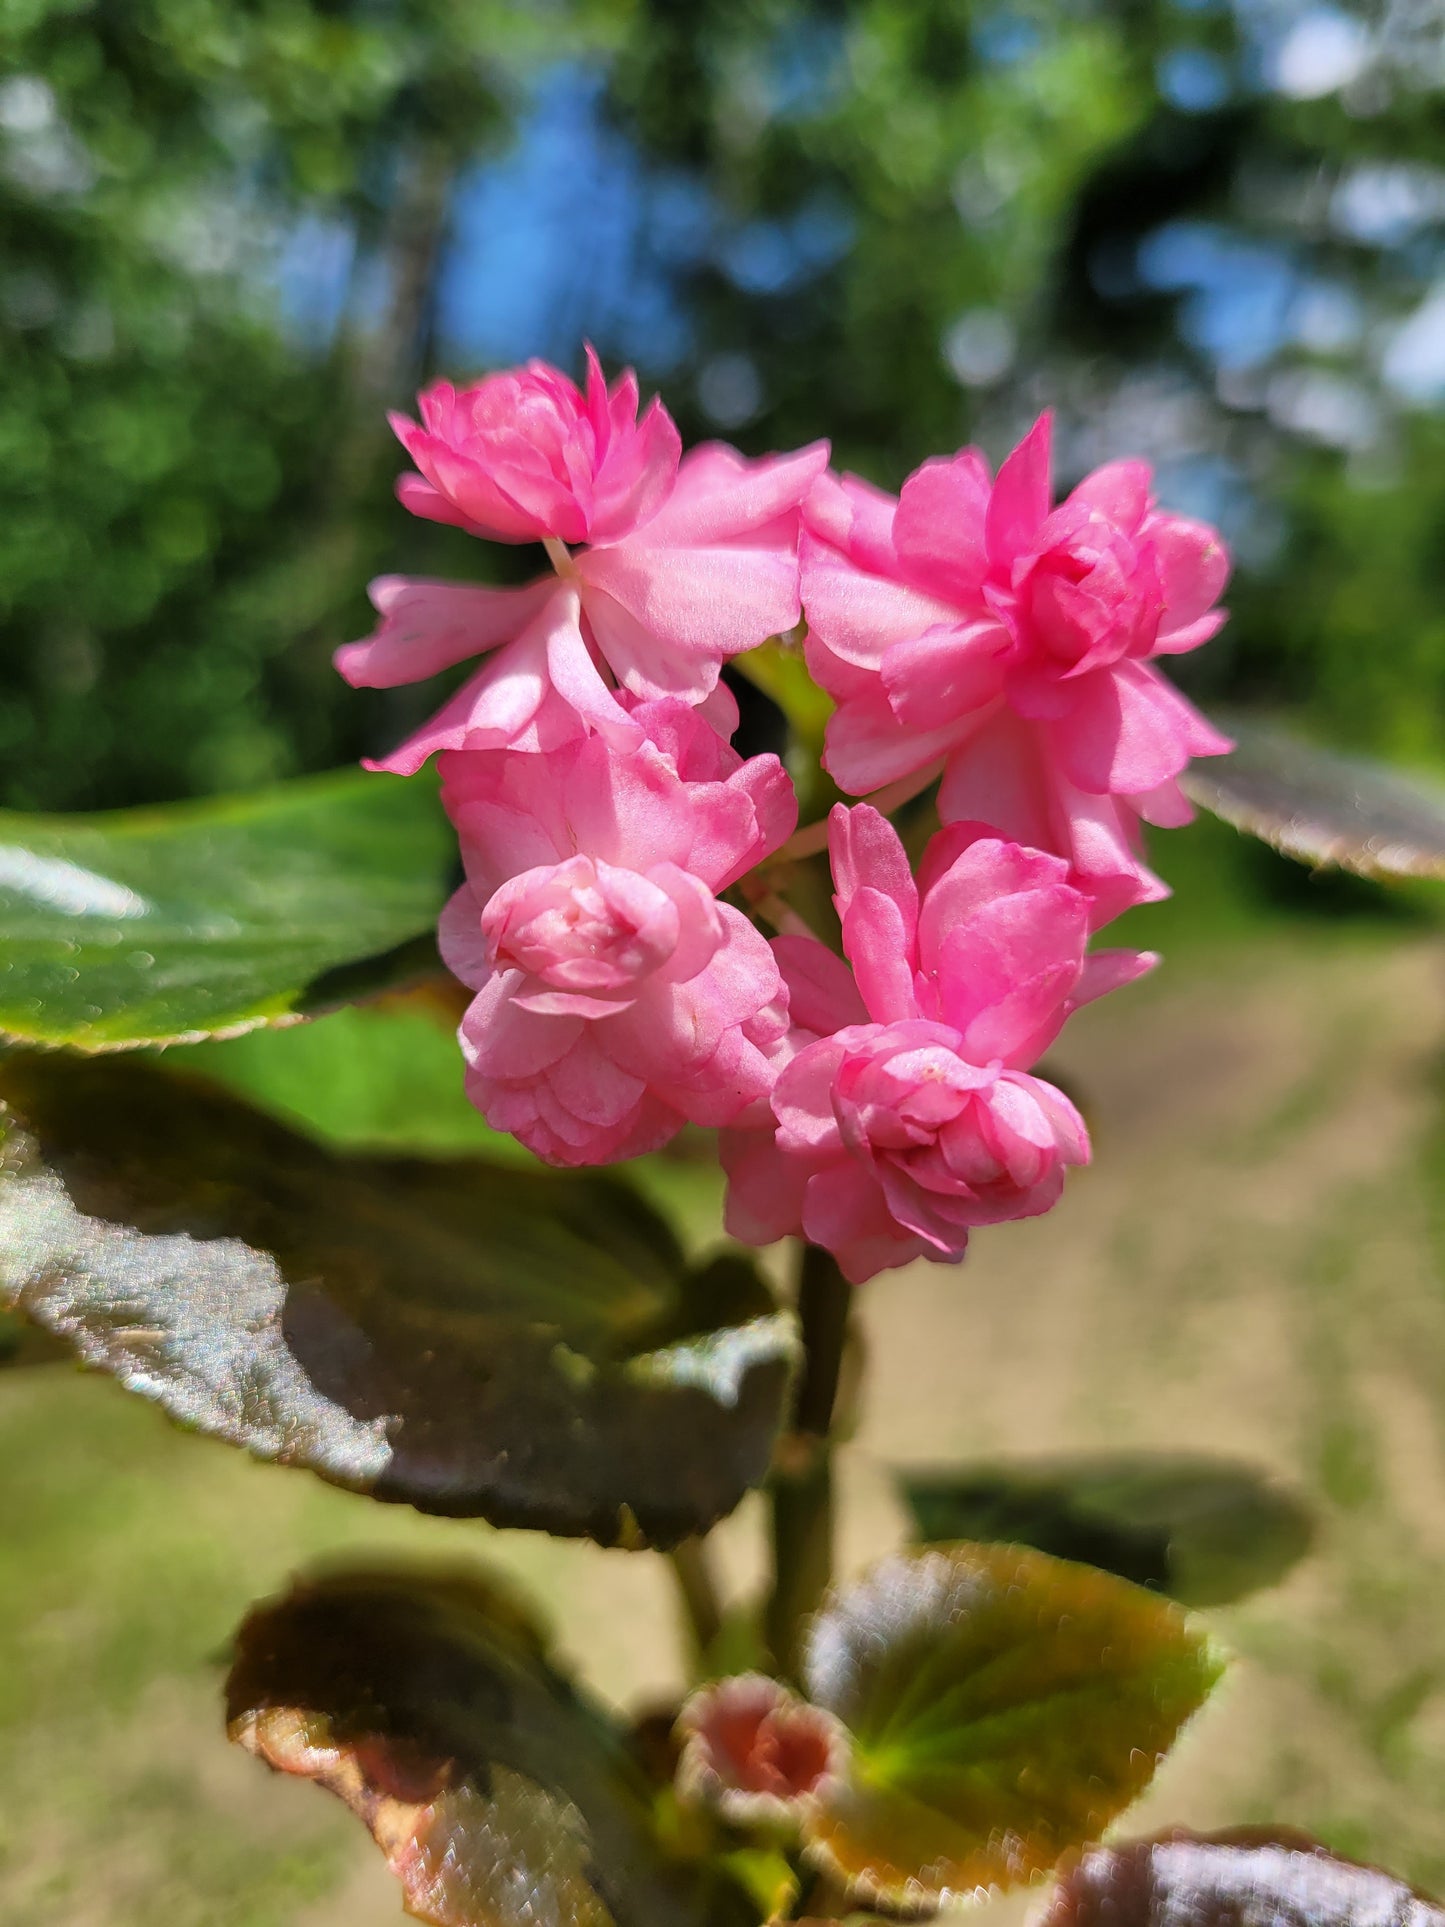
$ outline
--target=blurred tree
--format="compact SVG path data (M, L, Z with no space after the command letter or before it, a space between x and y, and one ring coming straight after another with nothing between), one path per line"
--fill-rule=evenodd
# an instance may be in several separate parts
M1149 456L1172 503L1221 522L1239 552L1234 625L1186 671L1200 694L1309 703L1335 735L1429 758L1445 743L1445 635L1437 610L1445 329L1445 49L1431 0L1384 0L1368 12L1278 0L471 0L20 0L0 13L0 444L9 499L0 526L0 749L10 801L71 807L225 787L341 760L400 732L427 692L355 698L330 675L330 647L366 626L362 584L377 569L518 571L530 561L409 520L390 501L393 460L381 415L436 366L458 374L537 351L574 366L584 333L661 384L688 438L721 433L754 450L832 435L839 461L894 486L918 459L977 437L997 456L1047 401L1057 405L1062 479L1127 448Z
M237 786L356 754L363 714L328 670L329 647L365 620L365 578L399 548L390 502L383 404L405 402L427 362L432 298L453 176L466 158L504 144L521 72L544 51L585 44L607 23L606 5L517 8L484 0L133 0L125 6L37 0L0 15L0 346L0 437L9 502L0 526L0 621L5 635L0 737L8 800L21 805L80 806Z
M1109 7L1045 0L649 0L612 73L613 109L644 144L710 185L718 234L688 277L700 369L691 428L742 423L766 445L830 430L841 461L893 486L920 457L976 435L998 456L1044 404L1056 405L1063 480L1128 448L1149 456L1171 501L1223 524L1241 562L1227 640L1180 667L1201 694L1306 703L1340 739L1445 761L1445 644L1437 531L1445 515L1438 404L1445 399L1445 41L1429 0L1397 0L1357 13L1305 0L1135 0ZM820 233L835 237L832 259L809 259Z

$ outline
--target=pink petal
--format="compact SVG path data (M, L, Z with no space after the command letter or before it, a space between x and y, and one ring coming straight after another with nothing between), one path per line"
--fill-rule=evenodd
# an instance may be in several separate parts
M725 1031L712 1057L689 1070L683 1085L661 1088L688 1120L708 1128L728 1127L759 1108L774 1083L775 1071L767 1056L752 1041L741 1026Z
M1228 552L1218 533L1207 525L1179 516L1164 514L1152 516L1146 533L1157 553L1165 597L1165 611L1160 625L1162 649L1169 653L1181 653L1179 647L1169 648L1163 639L1176 636L1213 610L1228 581L1231 566Z
M966 716L992 702L1001 692L1004 679L1003 660L1011 645L1007 630L990 617L975 624L932 628L920 635L891 645L882 657L882 680L893 712L906 727L935 728L945 719Z
M789 994L789 1014L802 1029L824 1037L845 1026L867 1022L868 1013L847 964L813 936L782 936L772 939L772 947Z
M1017 556L1030 547L1049 512L1051 499L1051 414L1046 410L1023 440L1000 467L989 502L985 526L987 551L993 567L1007 570Z
M491 1078L535 1078L575 1045L586 1027L580 1018L535 1016L518 1009L511 997L521 980L521 972L507 971L495 974L481 987L462 1020L461 1037L469 1061L480 1073Z
M963 822L987 824L1005 837L1023 845L1057 851L1054 818L1054 791L1043 766L1035 728L1004 710L996 712L951 755L939 793L939 811L945 823Z
M656 546L706 547L748 539L797 509L827 464L828 443L820 441L795 452L750 461L725 444L703 444L689 451L678 468L676 488L648 526L647 540Z
M950 924L1003 897L1047 889L1068 882L1069 863L1063 858L1013 840L987 836L976 824L950 824L929 840L918 869L918 886L924 898L920 919L920 955L925 969Z
M1017 1072L1005 1071L1000 1078L1000 1086L1014 1085L1024 1087L1049 1118L1061 1159L1067 1164L1084 1165L1090 1161L1091 1149L1087 1128L1077 1109L1061 1090L1045 1080Z
M803 1228L808 1239L832 1252L849 1283L862 1284L882 1270L898 1267L924 1255L952 1263L962 1259L967 1234L961 1234L955 1249L943 1252L896 1222L876 1181L850 1159L830 1163L810 1178L804 1195Z
M1156 953L1124 949L1108 949L1091 953L1086 957L1081 975L1070 1001L1070 1009L1076 1009L1134 981L1153 970L1160 960Z
M1167 828L1183 827L1194 820L1194 809L1176 781L1172 779L1154 789L1132 797L1131 802L1145 820L1155 826Z
M887 576L897 575L898 561L892 538L893 521L899 499L848 472L839 477L825 471L812 486L802 505L803 528L845 553L862 569Z
M698 701L714 687L721 662L795 626L800 615L797 562L790 546L653 546L661 517L657 517L637 536L608 547L588 550L575 559L600 647L625 685L647 698L683 693Z
M919 1015L910 956L910 933L895 901L866 885L856 893L842 917L843 944L870 1017L880 1023L903 1022Z
M906 955L911 961L918 916L918 895L911 868L896 829L875 808L864 803L850 808L835 804L828 819L828 844L835 891L834 901L840 916L844 916L858 892L865 888L892 900L899 913L900 926L905 930Z
M741 769L729 781L729 788L747 797L753 809L755 836L746 849L714 872L711 859L701 858L698 845L694 845L694 862L715 891L720 892L783 845L797 827L798 801L791 777L776 756L767 754L748 758Z
M507 880L531 869L551 866L576 854L565 817L561 785L545 780L554 770L547 754L492 750L449 752L439 759L443 806L457 830L469 880L484 902Z
M611 1129L629 1119L647 1088L642 1079L623 1069L607 1055L599 1037L586 1035L549 1070L548 1081L556 1096L572 1115L587 1124Z
M1130 537L1138 532L1149 509L1152 474L1149 464L1138 460L1123 460L1105 465L1094 471L1075 488L1067 499L1069 506L1080 505L1098 511L1116 528Z
M1132 795L1150 791L1176 777L1196 751L1193 744L1215 739L1209 725L1163 678L1143 664L1124 662L1094 671L1071 685L1074 699L1061 721L1046 725L1065 774L1082 789L1096 793Z
M979 598L989 568L983 530L991 496L988 471L980 452L969 447L952 458L936 458L926 462L904 482L891 532L896 551L911 581L965 606Z
M640 424L609 453L597 474L589 540L611 543L653 518L674 487L681 453L681 437L660 399L654 398ZM636 379L629 371L619 383L612 414L619 424L627 400L623 384L630 383L631 410L626 419L630 429L637 402Z
M582 633L579 620L581 603L574 590L569 592L573 603L566 619L553 622L547 640L547 670L553 688L588 726L622 753L637 747L642 732L603 680Z
M949 926L945 901L936 949L940 1019L961 1032L965 1054L974 1063L1031 1064L1062 1024L1080 975L1088 927L1087 905L1081 894L1061 884L1045 890L1024 892L976 909L964 921Z
M778 1123L780 1149L833 1156L841 1149L842 1141L833 1104L833 1084L845 1052L845 1045L835 1036L823 1039L799 1052L779 1075L771 1099Z
M643 742L630 754L616 754L603 737L593 737L563 758L558 758L545 777L561 801L568 845L621 868L646 870L659 863L675 863L686 867L695 829L693 800L662 757Z
M850 699L830 717L826 728L823 766L842 790L853 795L865 795L930 767L981 727L990 711L977 711L961 719L950 719L931 730L903 727L894 712L880 683L875 693ZM809 648L808 660L811 667L814 656Z
M771 1123L767 1129L723 1131L719 1143L720 1160L729 1181L723 1226L730 1236L751 1246L766 1245L785 1235L801 1234L804 1188L813 1167L809 1160L788 1155L777 1147Z
M404 508L420 518L462 528L471 533L491 539L489 531L478 528L423 477L410 471L396 477L394 492Z
M414 775L434 752L501 747L515 742L542 714L551 688L546 669L546 634L537 625L488 660L425 725L384 758L366 761L365 767L400 775ZM571 728L580 732L581 724L573 717Z
M1092 927L1098 929L1134 904L1167 896L1167 888L1139 861L1137 820L1129 803L1112 796L1086 793L1067 779L1048 740L1048 728L1026 722L1003 710L950 756L939 792L939 810L946 823L967 826L965 841L974 841L983 825L1017 843L1056 853L1070 862L1070 882L1090 898ZM934 855L931 847L924 865L931 878Z
M798 541L803 603L810 631L820 639L830 653L846 663L877 670L889 646L920 635L940 625L956 626L959 610L951 603L890 578L861 570L848 556L805 530ZM829 693L840 694L827 677L825 667L815 672Z
M555 577L544 577L522 588L503 589L386 575L369 584L369 597L383 619L372 638L340 646L332 659L338 671L353 687L391 687L424 679L515 639L539 614L559 586Z
M463 884L452 896L442 910L438 923L437 942L444 963L451 974L472 989L477 990L494 975L481 925L482 904L469 884Z
M1194 622L1156 637L1153 652L1155 656L1187 653L1201 646L1218 633L1228 619L1228 611L1220 609L1198 618Z
M474 463L463 460L442 441L397 412L387 415L392 429L421 472L421 478L450 510L446 515L438 514L425 490L405 475L398 480L397 493L404 506L428 519L447 521L485 538L510 543L536 540L549 531L533 510L520 506ZM580 540L584 532L581 527L563 539Z
M656 974L656 981L687 982L709 964L724 940L725 927L711 890L696 876L674 864L660 863L647 870L647 880L662 889L671 899L678 913L678 939L672 955Z
M707 698L709 672L716 678L716 665L701 665L680 655L617 601L589 580L584 586L588 634L632 703L652 703L680 700L690 707Z

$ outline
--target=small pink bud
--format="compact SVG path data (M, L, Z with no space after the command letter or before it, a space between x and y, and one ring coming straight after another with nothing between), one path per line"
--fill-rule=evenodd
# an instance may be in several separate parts
M518 970L552 991L625 996L670 959L677 950L682 922L679 901L650 878L580 855L560 864L531 869L503 884L482 911L482 930L494 968ZM703 928L697 948L699 968L721 941L720 925L709 900L680 898Z
M803 1810L821 1800L845 1772L850 1747L846 1731L836 1719L763 1674L746 1674L726 1678L696 1692L683 1707L676 1730L683 1744L676 1785L682 1798L706 1805L734 1824L796 1826Z

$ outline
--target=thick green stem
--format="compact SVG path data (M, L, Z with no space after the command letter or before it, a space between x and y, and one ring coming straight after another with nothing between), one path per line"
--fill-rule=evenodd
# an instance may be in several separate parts
M833 1520L830 1434L852 1303L852 1290L829 1253L807 1244L801 1250L798 1293L803 1359L789 1431L780 1443L771 1486L775 1582L766 1613L765 1632L776 1666L785 1676L797 1679L804 1629L831 1582L833 1566Z
M683 1541L668 1555L676 1580L680 1600L696 1658L702 1658L715 1641L721 1629L722 1617L714 1579L705 1543L701 1538L694 1537Z

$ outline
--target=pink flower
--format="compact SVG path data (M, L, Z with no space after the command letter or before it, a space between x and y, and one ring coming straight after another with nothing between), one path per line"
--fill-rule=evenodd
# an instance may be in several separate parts
M1063 1093L1027 1072L1074 1009L1150 967L1154 959L1131 951L1086 956L1090 908L1058 857L949 829L929 848L916 887L897 834L867 805L832 812L829 843L845 948L853 973L814 938L779 938L773 946L789 991L794 1053L772 1089L773 1132L747 1125L724 1136L723 1160L729 1174L728 1230L750 1244L797 1232L830 1250L853 1283L920 1256L960 1261L972 1226L1040 1214L1058 1200L1066 1166L1088 1161L1084 1123Z
M947 760L939 806L946 820L977 818L1009 837L1066 855L1076 884L1094 899L1096 925L1130 903L1164 893L1139 861L1138 819L1170 824L1189 819L1176 779L1191 756L1223 753L1230 746L1147 661L1200 646L1225 619L1214 606L1229 573L1225 547L1212 529L1152 506L1148 465L1125 461L1096 470L1058 508L1050 509L1050 418L1045 414L992 480L976 449L926 463L907 480L897 501L852 477L821 479L807 499L801 554L810 669L839 706L827 732L827 767L845 790L864 793Z
M608 539L638 526L667 497L676 476L682 446L675 425L657 397L638 424L639 385L629 369L609 392L596 356L588 345L586 395L567 377L538 359L522 369L494 375L459 392L447 382L437 382L418 398L421 426L394 412L388 420L421 474L400 477L397 492L404 505L420 516L464 527L474 534L500 541L522 542L554 537L569 544Z
M681 1709L676 1729L683 1746L675 1780L682 1798L711 1807L735 1825L797 1827L804 1813L835 1789L845 1772L851 1748L847 1732L832 1715L799 1698L775 1680L759 1673L724 1678L695 1692Z
M673 696L701 705L715 688L724 660L796 625L800 615L797 546L800 503L827 463L827 444L750 462L722 444L703 445L678 462L676 431L659 403L635 426L636 382L626 375L609 400L593 357L586 400L567 379L535 362L521 375L498 376L459 397L443 386L423 397L424 428L397 428L424 475L404 479L401 498L415 511L510 540L546 538L556 573L516 590L382 577L370 591L382 621L371 637L338 649L335 666L355 686L386 687L423 679L477 655L488 660L431 721L375 767L409 775L437 750L504 747L542 751L594 729L626 751L640 740L616 689L647 701Z
M443 800L459 832L468 879L443 914L439 941L449 968L478 993L460 1027L470 1096L489 1121L553 1164L596 1164L658 1148L686 1122L728 1123L767 1093L786 1028L786 999L772 950L743 915L715 895L787 839L797 818L791 782L774 756L743 760L688 706L672 701L632 707L640 747L623 758L595 735L534 756L500 751L454 753L442 758Z

